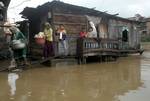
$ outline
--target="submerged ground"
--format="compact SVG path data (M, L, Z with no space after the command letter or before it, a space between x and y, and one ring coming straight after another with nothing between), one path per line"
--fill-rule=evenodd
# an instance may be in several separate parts
M143 55L134 55L127 57L120 58L115 62L94 63L92 64L83 65L63 66L59 65L55 67L48 68L46 67L30 69L25 71L19 72L10 73L6 72L0 73L0 101L149 101L150 97L150 51L145 51Z

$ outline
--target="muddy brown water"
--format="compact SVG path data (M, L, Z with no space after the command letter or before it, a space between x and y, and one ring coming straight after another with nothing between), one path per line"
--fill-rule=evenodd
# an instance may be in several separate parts
M60 66L49 68L36 68L20 72L8 73L0 73L0 101L150 101L150 52L146 51L142 56L137 55L133 55L128 57L124 57L119 59L115 62L95 63L86 65Z

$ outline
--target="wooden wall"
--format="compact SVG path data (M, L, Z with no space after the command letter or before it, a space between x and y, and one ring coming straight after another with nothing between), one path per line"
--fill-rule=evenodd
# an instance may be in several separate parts
M56 27L57 27L61 24L63 24L65 27L69 35L70 34L79 34L79 33L83 27L86 28L87 28L86 24L87 26L87 20L85 16L77 15L70 14L66 14L54 13L53 16L53 22L55 26Z
M109 31L109 38L112 39L121 39L122 37L122 32L124 27L125 27L127 28L129 33L128 34L128 42L124 43L129 46L126 47L125 45L126 48L133 49L137 47L140 43L140 37L139 33L140 34L138 29L137 24L131 22L127 22L116 20L110 19L109 24L109 29L108 27Z
M63 24L64 25L66 30L67 30L67 35L68 49L69 55L76 55L77 39L79 36L80 31L81 33L82 28L88 29L87 28L87 20L85 16L78 15L68 14L54 13L53 16L53 22L55 29L61 24ZM55 38L57 43L56 46L57 50L56 48L57 52L56 55L61 54L63 50L63 48L57 39L58 38Z
M64 25L67 32L67 36L68 50L68 54L71 55L76 55L77 39L79 36L79 34L82 28L88 29L87 28L87 20L85 16L69 14L56 13L52 13L52 17L51 22L50 20L54 33L54 42L55 40L54 44L55 54L56 56L63 55L63 50L64 50L58 39L58 37L56 33L55 34L56 30L60 24L62 24ZM30 42L31 54L33 54L37 56L42 56L43 50L42 52L42 47L36 44L34 40L34 35L38 33L36 32L43 31L43 25L48 19L47 14L43 15L40 19L35 19L31 21L30 30L31 28L30 35Z

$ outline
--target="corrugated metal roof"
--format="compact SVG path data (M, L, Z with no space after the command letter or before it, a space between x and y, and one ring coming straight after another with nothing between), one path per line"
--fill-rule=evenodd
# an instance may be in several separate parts
M27 16L29 15L27 14L34 10L39 11L37 12L43 13L43 11L46 12L48 12L48 10L54 7L58 7L62 6L68 8L69 10L69 8L73 9L77 11L79 11L79 13L84 14L90 15L101 16L105 16L113 19L117 19L131 22L137 22L139 21L135 21L124 18L114 15L109 14L105 12L102 12L97 10L84 7L70 4L58 1L51 1L53 2L48 2L42 5L41 5L34 9L30 8L25 8L20 14ZM47 9L47 11L44 10Z

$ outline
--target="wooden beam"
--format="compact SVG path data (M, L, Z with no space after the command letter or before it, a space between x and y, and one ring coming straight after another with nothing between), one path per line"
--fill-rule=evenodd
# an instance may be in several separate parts
M86 26L86 23L74 23L62 22L54 22L54 24L59 25L61 24L66 25L81 25Z
M64 14L60 13L54 13L54 17L55 15L58 16L70 16L77 17L81 17L85 18L85 16L72 14L66 14L62 13Z

